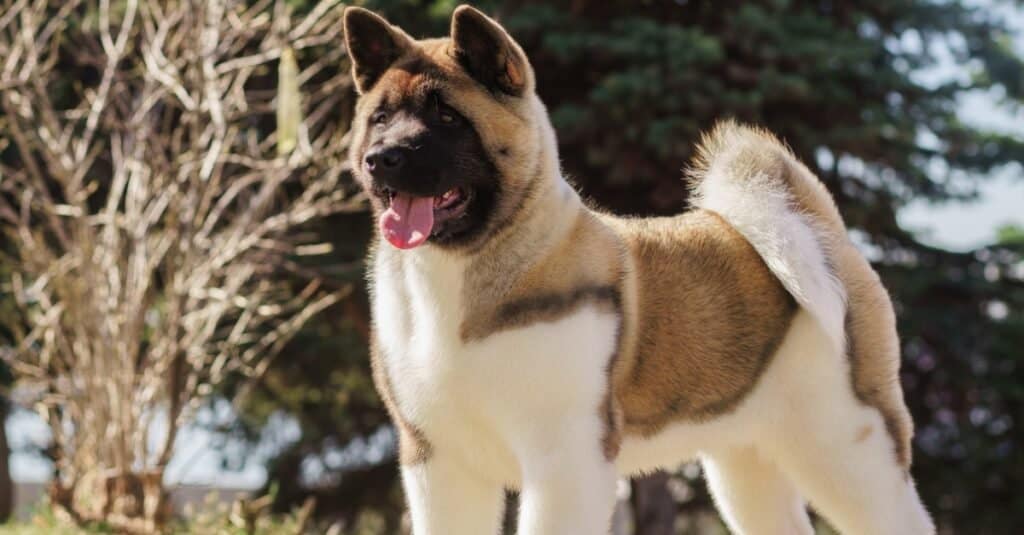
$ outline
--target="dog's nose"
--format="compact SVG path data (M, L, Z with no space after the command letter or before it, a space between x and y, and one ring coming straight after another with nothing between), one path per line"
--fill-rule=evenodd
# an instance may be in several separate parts
M396 146L375 150L366 155L365 160L367 170L376 176L381 175L387 176L395 173L402 168L406 160L405 150Z

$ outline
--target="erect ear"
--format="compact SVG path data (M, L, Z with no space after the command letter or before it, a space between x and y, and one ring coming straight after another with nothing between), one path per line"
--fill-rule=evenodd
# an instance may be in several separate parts
M369 90L396 59L412 46L412 38L402 31L371 11L357 7L347 7L343 15L343 24L347 49L352 65L352 74L358 92L362 93Z
M498 23L474 8L467 5L461 5L453 13L450 31L454 55L470 75L485 86L492 90L497 90L512 96L521 96L532 89L533 75L528 61L522 49Z

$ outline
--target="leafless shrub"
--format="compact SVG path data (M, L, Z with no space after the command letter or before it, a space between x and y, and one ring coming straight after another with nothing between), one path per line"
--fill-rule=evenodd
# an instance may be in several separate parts
M23 384L31 384L38 395L35 407L52 428L57 474L50 497L77 521L103 520L125 531L152 531L160 528L168 509L161 480L179 429L191 419L200 402L228 377L258 376L305 320L341 298L346 288L329 287L312 275L300 289L279 273L300 268L295 256L323 251L300 227L327 214L360 208L362 200L344 177L350 82L338 65L343 61L339 2L323 0L301 19L292 17L282 1L138 0L108 1L0 0L0 226L11 275L3 287L13 295L23 320L11 326L16 344L2 351ZM68 72L96 74L68 81ZM300 70L294 56L311 57ZM167 418L166 434L154 423Z

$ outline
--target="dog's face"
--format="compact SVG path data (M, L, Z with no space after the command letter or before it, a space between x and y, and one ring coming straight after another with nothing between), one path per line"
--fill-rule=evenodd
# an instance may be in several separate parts
M472 249L484 242L508 221L529 191L540 150L537 132L539 102L534 93L532 71L521 49L497 23L469 6L462 6L453 13L450 38L417 41L372 12L359 8L346 8L344 19L346 40L357 90L361 94L353 121L350 155L355 176L369 194L382 236L396 248L409 249L428 243L451 249Z

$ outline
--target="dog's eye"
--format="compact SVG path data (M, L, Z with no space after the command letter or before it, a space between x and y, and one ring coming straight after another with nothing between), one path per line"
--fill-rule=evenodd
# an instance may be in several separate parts
M437 121L446 126L454 126L459 124L462 120L462 118L455 109L445 103L441 96L436 92L429 95L431 111Z
M388 117L387 113L383 111L377 111L372 115L370 119L373 124L381 124L385 123Z
M449 106L439 101L437 111L438 120L443 124L447 126L453 126L459 124L461 118L455 110Z

